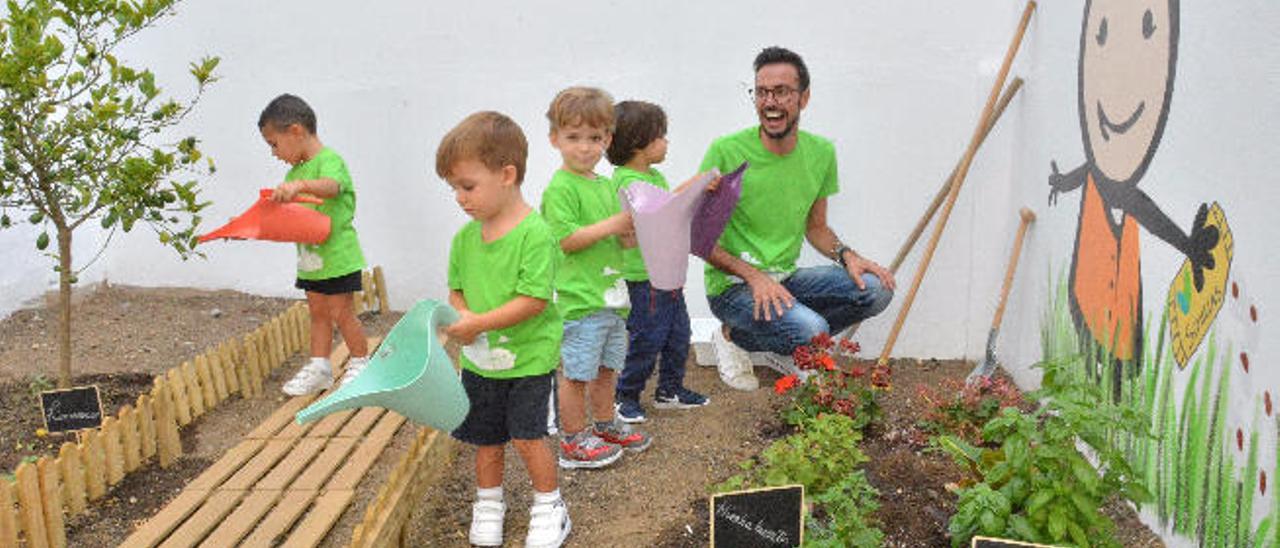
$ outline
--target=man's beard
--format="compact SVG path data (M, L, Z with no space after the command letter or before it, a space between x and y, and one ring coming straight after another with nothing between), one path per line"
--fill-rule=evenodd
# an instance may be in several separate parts
M794 132L798 122L798 118L791 120L780 133L770 132L762 127L762 132L771 139L776 140L783 140Z

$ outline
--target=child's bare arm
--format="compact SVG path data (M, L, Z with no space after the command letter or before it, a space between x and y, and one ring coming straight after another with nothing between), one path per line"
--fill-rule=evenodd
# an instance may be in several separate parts
M296 180L282 183L275 188L271 200L279 202L290 202L299 194L309 194L324 199L335 197L339 194L340 188L338 181L328 178L322 178L311 180Z
M702 177L706 172L697 174L678 185L673 192L678 193L682 192L688 188L693 183ZM705 192L714 192L719 186L722 177L716 176L706 187Z
M624 234L632 230L632 220L629 213L624 212L616 214L596 223L582 227L560 240L560 246L565 253L572 253L588 247L596 242L609 236Z
M546 300L523 295L519 295L498 308L482 314L476 314L468 310L459 309L460 319L445 330L447 335L463 344L471 344L480 333L510 327L529 319L542 312L548 304ZM451 291L449 304L454 305L454 295L456 292L461 300L461 294L455 291Z

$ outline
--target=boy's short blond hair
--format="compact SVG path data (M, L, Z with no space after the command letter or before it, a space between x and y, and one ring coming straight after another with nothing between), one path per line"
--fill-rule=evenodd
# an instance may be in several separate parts
M550 129L553 133L563 127L582 125L593 128L603 129L611 134L614 129L614 109L612 96L599 88L576 86L560 91L553 100L546 114L550 124Z
M436 155L436 173L446 180L457 163L468 160L478 161L492 171L498 171L509 165L516 167L516 184L521 183L525 174L528 148L527 141L520 127L506 115L493 111L484 111L471 114L446 134L439 145Z

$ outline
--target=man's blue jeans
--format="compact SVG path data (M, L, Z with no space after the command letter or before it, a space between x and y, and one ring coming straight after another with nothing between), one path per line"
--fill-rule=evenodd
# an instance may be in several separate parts
M871 274L863 274L866 290L859 290L844 268L834 265L801 268L780 283L795 297L795 304L780 317L769 321L753 318L753 299L750 287L745 282L734 285L717 295L708 297L711 312L722 322L730 327L730 339L738 346L747 351L767 351L789 357L797 347L807 344L818 333L836 334L852 325L883 312L892 299L893 292L883 287L879 278Z
M627 319L628 349L624 368L617 380L616 394L637 401L661 356L657 389L664 394L674 394L682 387L691 334L690 322L682 289L667 291L655 289L647 281L639 282L627 281L632 309Z

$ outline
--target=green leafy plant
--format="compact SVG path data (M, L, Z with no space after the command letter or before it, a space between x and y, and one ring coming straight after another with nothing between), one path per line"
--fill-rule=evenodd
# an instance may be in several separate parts
M1035 542L1084 546L1117 546L1113 537L1114 523L1100 510L1107 498L1117 495L1140 504L1151 498L1131 467L1123 451L1108 443L1107 434L1122 431L1135 436L1146 436L1147 419L1130 408L1114 405L1096 383L1088 382L1066 370L1070 360L1039 363L1045 371L1041 390L1028 395L1042 403L1035 413L1025 413L1013 407L1005 408L983 428L983 439L997 445L993 448L974 447L958 436L943 436L939 444L970 470L973 476L970 486L961 489L956 512L950 525L953 546L965 545L974 534L982 533ZM1091 453L1094 462L1077 448L1077 442L1083 443Z
M1021 392L1011 383L1002 377L994 378L984 377L971 384L955 379L945 379L937 388L922 385L917 388L917 395L924 402L926 409L920 425L923 430L934 435L951 434L958 436L970 444L983 445L982 432L983 426L1006 407L1015 407L1024 402Z
M789 424L797 425L825 413L837 413L851 418L860 430L881 417L881 410L877 401L880 391L890 389L890 370L886 367L875 366L867 367L856 365L853 360L860 348L857 343L843 339L837 344L827 333L816 335L809 344L797 348L792 355L798 368L807 373L805 380L791 374L779 379L775 384L775 393L793 392L792 405L784 411L783 417Z
M878 508L876 491L866 480L864 472L858 469L869 458L856 447L862 437L861 430L850 417L841 414L827 413L802 422L795 434L776 441L755 458L738 464L742 471L714 488L718 493L757 487L802 484L811 507L806 522L806 546L878 546L883 535L875 526L871 514Z
M53 389L55 385L53 381L43 374L34 374L28 384L29 393L34 397L38 397L43 392Z
M116 230L130 231L139 221L155 231L160 242L185 258L193 252L198 214L207 204L198 200L195 174L214 169L200 151L195 137L174 137L171 131L192 109L213 80L218 57L203 58L189 67L196 84L195 96L185 101L163 98L152 71L128 66L114 52L127 40L175 11L176 0L30 0L9 2L0 23L0 229L13 225L15 213L40 230L34 246L55 260L59 281L60 309L58 385L69 386L71 374L71 287L87 264L76 267L72 259L72 235L87 222L95 219L107 233L96 256L100 256Z

